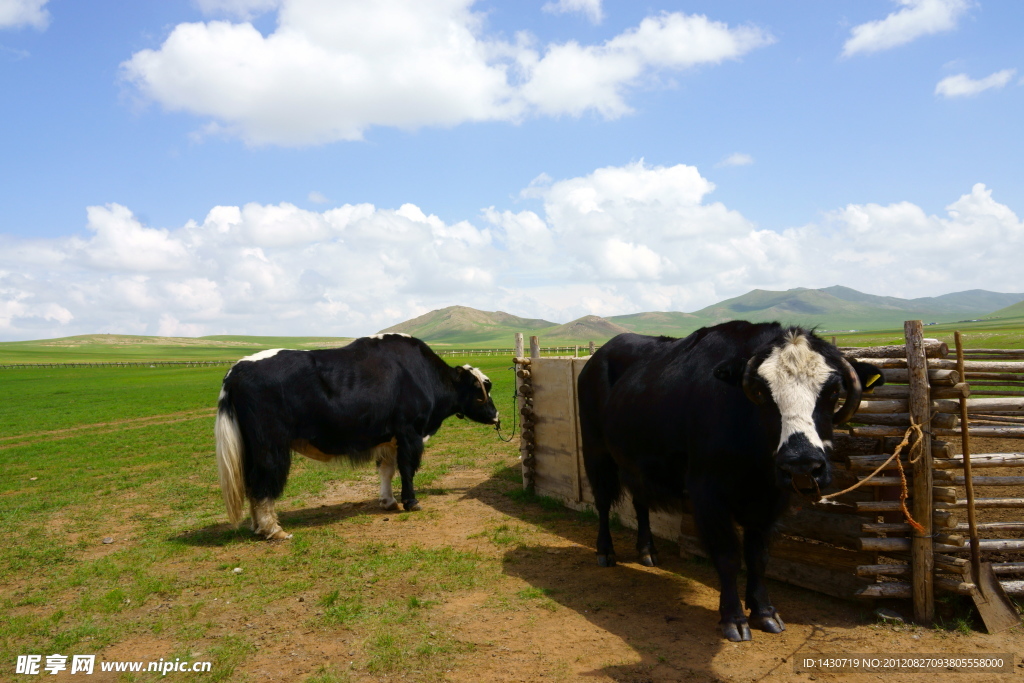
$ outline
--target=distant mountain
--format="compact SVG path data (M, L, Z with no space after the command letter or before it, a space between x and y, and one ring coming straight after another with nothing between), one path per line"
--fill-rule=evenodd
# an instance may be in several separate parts
M546 320L521 318L501 311L487 312L463 306L452 306L430 312L407 321L382 330L382 333L397 332L411 335L429 342L440 343L452 342L463 343L472 343L496 340L505 340L502 345L510 345L514 332L524 332L557 326L557 324Z
M817 290L847 301L863 303L882 308L890 308L900 310L927 311L933 314L977 314L1002 308L1024 300L1024 293L1000 293L983 290L970 290L942 295L937 297L927 297L912 299L903 299L866 294L846 287L835 286Z
M684 331L692 331L704 325L704 320L691 313L675 312L646 312L635 314L612 316L606 320L638 334L678 336Z
M632 331L624 327L599 316L589 315L565 324L541 331L543 337L559 340L586 341L603 341L619 334Z
M822 331L900 329L905 320L920 319L927 323L945 323L992 316L1005 317L1024 316L1024 293L999 293L982 290L972 290L916 299L905 299L867 294L842 285L819 289L797 288L784 291L754 290L694 312L648 312L602 318L592 315L561 325L540 319L525 319L502 312L486 312L458 305L441 309L389 328L382 332L404 332L436 344L461 344L509 346L516 331L541 337L542 345L594 341L600 343L625 331L655 335L684 336L701 327L736 319L758 322L771 321L815 327Z

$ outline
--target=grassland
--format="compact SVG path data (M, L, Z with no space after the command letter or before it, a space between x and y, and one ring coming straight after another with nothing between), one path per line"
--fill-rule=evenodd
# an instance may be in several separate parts
M181 360L232 361L258 351L271 348L311 349L344 345L350 338L314 337L218 336L197 338L157 337L97 334L53 339L12 342L0 342L0 363L48 363Z
M954 332L960 330L965 348L994 348L1017 349L1024 348L1024 316L1015 318L987 319L925 326L924 331L926 337L938 339L947 343L952 350L954 344ZM867 346L897 344L903 343L903 328L861 332L849 334L824 332L823 336L830 337L834 335L841 346Z
M467 552L394 546L367 538L352 543L312 517L287 546L255 543L250 532L226 527L213 459L212 414L224 368L129 368L79 369L4 369L0 384L0 508L8 536L0 551L0 662L13 662L17 654L117 652L119 644L138 642L140 636L169 645L170 651L139 652L136 658L174 657L214 661L215 672L201 675L202 681L231 679L233 669L255 655L267 633L254 634L222 617L246 621L298 594L314 596L315 614L295 627L359 642L359 666L368 671L387 671L410 664L434 672L461 646L432 626L431 609L446 593L495 579L497 567L481 576L481 558ZM490 427L451 420L431 442L417 482L427 509L434 481L463 466L496 466L515 458L514 449L497 441ZM303 510L332 486L374 476L371 471L326 466L297 458L281 509ZM498 409L510 416L512 379L507 358L470 359L491 375ZM370 519L357 514L333 520L348 530L368 523ZM319 680L343 680L326 672ZM244 563L244 574L230 571ZM392 633L388 624L404 625Z

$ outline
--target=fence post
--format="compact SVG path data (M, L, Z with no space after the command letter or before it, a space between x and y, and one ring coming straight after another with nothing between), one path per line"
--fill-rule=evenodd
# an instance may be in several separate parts
M912 513L914 518L923 528L921 532L914 531L911 544L912 560L912 591L914 607L914 620L920 624L930 626L934 619L934 594L933 577L934 565L932 527L933 508L932 495L931 405L927 363L922 321L912 320L904 323L909 385L909 411L911 423L922 427L921 437L911 449L911 455L918 459L913 465L913 496Z
M540 351L539 338L536 336L530 336L530 358L540 358Z
M524 337L523 333L517 332L515 335L514 351L513 354L514 358L522 358L524 351Z

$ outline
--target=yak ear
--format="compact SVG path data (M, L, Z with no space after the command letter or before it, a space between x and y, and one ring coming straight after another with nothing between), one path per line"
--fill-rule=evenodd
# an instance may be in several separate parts
M864 393L870 393L875 388L883 385L885 381L882 371L877 366L867 363L855 361L850 361L860 380Z
M741 386L748 359L742 358L734 358L718 364L713 371L714 377L727 383L733 386Z

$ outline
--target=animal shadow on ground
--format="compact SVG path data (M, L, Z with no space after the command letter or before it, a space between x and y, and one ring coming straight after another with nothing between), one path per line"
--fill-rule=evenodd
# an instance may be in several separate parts
M569 543L520 545L507 551L503 558L505 574L521 578L556 603L585 617L589 622L627 643L642 660L639 664L611 664L591 671L593 675L603 674L617 681L719 681L711 663L724 648L736 646L723 640L718 627L718 577L709 561L700 557L681 558L676 544L658 538L659 566L651 569L639 564L635 546L635 531L613 524L613 537L620 563L612 569L597 566L594 547L597 530L596 515L572 511L556 501L522 492L518 467L511 467L463 493L501 512L562 538ZM842 630L862 620L857 610L838 600L769 580L769 587L775 603L788 624L811 626L811 631L800 642L754 630L754 646L778 647L779 666L803 647L840 637ZM764 676L774 672L773 665L762 662ZM740 573L740 590L745 585L746 573Z
M279 510L278 515L282 526L290 532L295 529L325 526L330 525L347 518L370 514L389 514L378 506L376 499L357 502L349 502L292 510ZM247 517L240 526L236 529L225 523L216 524L174 535L169 541L197 547L219 547L240 542L251 542L259 540L250 529Z

